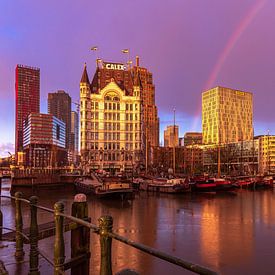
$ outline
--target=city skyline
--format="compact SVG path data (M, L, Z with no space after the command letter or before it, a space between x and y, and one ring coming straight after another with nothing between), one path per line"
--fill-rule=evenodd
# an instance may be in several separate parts
M84 62L88 62L89 76L95 71L95 60L97 56L105 60L125 63L128 57L120 52L125 48L130 48L130 57L134 61L135 55L140 55L141 65L153 72L156 89L156 103L159 109L160 125L160 139L163 140L163 129L173 122L173 108L176 108L176 121L180 129L180 136L189 131L201 131L201 93L207 89L222 86L252 92L254 97L254 122L255 134L275 133L275 123L270 112L272 108L272 91L275 87L272 73L275 68L274 48L275 41L272 29L275 20L272 16L275 4L270 1L262 0L222 3L216 0L198 4L173 0L167 5L165 1L158 1L131 3L121 0L112 5L105 2L89 4L87 0L80 4L72 4L73 8L64 10L64 2L56 3L52 1L43 4L32 1L17 3L16 8L11 2L5 1L0 4L0 10L6 13L1 16L0 41L0 97L0 121L1 129L5 130L0 139L0 156L4 150L11 151L14 143L14 124L15 118L14 87L15 83L14 70L17 64L39 67L41 71L41 113L47 113L47 94L60 89L67 91L74 101L79 100L79 91L78 87ZM94 44L100 49L95 53L88 51ZM153 11L156 16L152 19ZM111 30L114 25L116 31ZM137 19L142 15L142 20Z

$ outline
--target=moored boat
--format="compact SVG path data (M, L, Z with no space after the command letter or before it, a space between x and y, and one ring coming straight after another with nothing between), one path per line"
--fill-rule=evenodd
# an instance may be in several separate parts
M192 191L201 192L209 192L224 191L228 191L233 189L234 187L231 182L232 181L222 178L213 178L203 177L199 177L192 180L191 185Z
M155 192L164 193L182 193L191 191L188 180L183 178L165 179L167 178L155 178L151 179L145 179L141 181L140 180L139 186L140 190Z
M96 197L103 198L109 197L112 198L114 197L118 197L122 199L128 199L133 198L133 190L131 186L130 182L122 182L115 180L111 178L107 180L105 179L101 179L93 174L92 174L88 177L82 177L77 179L75 183L75 184L77 191L83 193L87 195L95 195Z

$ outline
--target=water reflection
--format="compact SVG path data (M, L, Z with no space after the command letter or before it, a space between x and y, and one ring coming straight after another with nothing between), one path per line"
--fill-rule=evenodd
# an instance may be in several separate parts
M173 255L211 268L222 274L273 274L272 270L275 268L274 256L275 252L275 210L275 199L273 190L269 190L253 192L246 190L241 190L237 192L222 194L196 194L174 195L138 193L134 200L125 202L118 200L99 200L89 197L89 213L93 223L98 224L97 219L103 215L111 215L115 219L113 228L115 232L130 239L161 250ZM147 255L114 240L113 245L113 273L127 267L135 269L141 274L155 274L164 275L193 274L170 264ZM36 193L40 199L40 204L50 207L58 200L65 202L66 212L69 214L74 194L72 190L50 190ZM91 244L91 275L99 274L100 252L99 237L92 233ZM5 225L14 226L14 205L6 199L2 199L2 209L4 213ZM39 211L39 222L46 222L53 219L51 214ZM43 247L50 255L52 247L52 241L43 241ZM24 224L28 227L29 220L27 207L25 205ZM4 183L4 193L9 192ZM68 236L65 243L69 249Z

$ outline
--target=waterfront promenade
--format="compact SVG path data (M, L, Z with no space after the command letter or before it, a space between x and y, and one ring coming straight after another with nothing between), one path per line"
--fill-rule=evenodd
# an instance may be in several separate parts
M275 228L275 215L273 210L275 203L273 190L265 190L253 192L248 190L240 190L236 193L224 194L213 194L159 195L142 192L137 194L134 201L104 201L89 199L89 214L94 224L101 215L111 215L114 219L114 232L131 239L166 252L172 255L200 264L216 271L221 274L272 274L275 267L274 254L275 240L274 236ZM158 259L146 255L121 243L113 241L113 269L114 273L124 268L133 268L141 274L192 274L188 271L184 271L180 268ZM61 199L65 205L65 212L70 210L74 195L71 191L56 190L56 192L42 192L38 194L41 204L51 208L55 202ZM91 234L91 241L92 253L90 266L92 275L99 274L100 248L98 236ZM14 227L14 205L7 199L2 199L2 210L5 214L5 226ZM42 249L52 254L53 239L42 240ZM38 218L40 223L52 220L52 216L46 213L39 212ZM5 179L2 193L7 194L8 190L8 183ZM28 212L23 210L24 222L28 224ZM49 274L42 270L40 274ZM15 260L11 258L10 263Z

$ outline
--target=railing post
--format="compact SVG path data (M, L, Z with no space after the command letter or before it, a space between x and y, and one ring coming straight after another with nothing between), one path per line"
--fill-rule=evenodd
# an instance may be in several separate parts
M85 263L82 262L77 266L71 268L71 275L79 275L77 274L88 275L89 273L89 269L90 247L90 229L83 226L79 226L78 228L71 231L71 258L73 258L85 254L86 258ZM73 216L80 219L88 219L88 205L86 197L84 194L78 194L74 197L74 201L72 205L71 214Z
M22 260L25 253L24 254L23 243L23 237L20 233L23 229L23 222L21 204L21 200L19 200L23 197L21 192L16 192L15 195L15 202L16 210L15 217L16 235L16 248L15 257L17 261L18 261Z
M112 268L111 253L112 239L108 235L109 232L112 232L113 220L111 216L103 216L98 219L99 223L100 244L101 246L101 258L100 275L112 275Z
M30 264L29 275L39 275L40 273L38 267L39 261L38 242L38 232L37 213L37 209L36 204L37 206L38 199L36 196L32 196L29 200L30 200L31 219L30 228L30 252L29 256Z
M64 218L64 217L59 215L59 213L64 213L64 205L62 202L56 202L54 206L54 210L55 228L55 232L54 253L54 275L57 275L61 273L58 271L63 271L63 265L65 261L65 249L63 232Z

